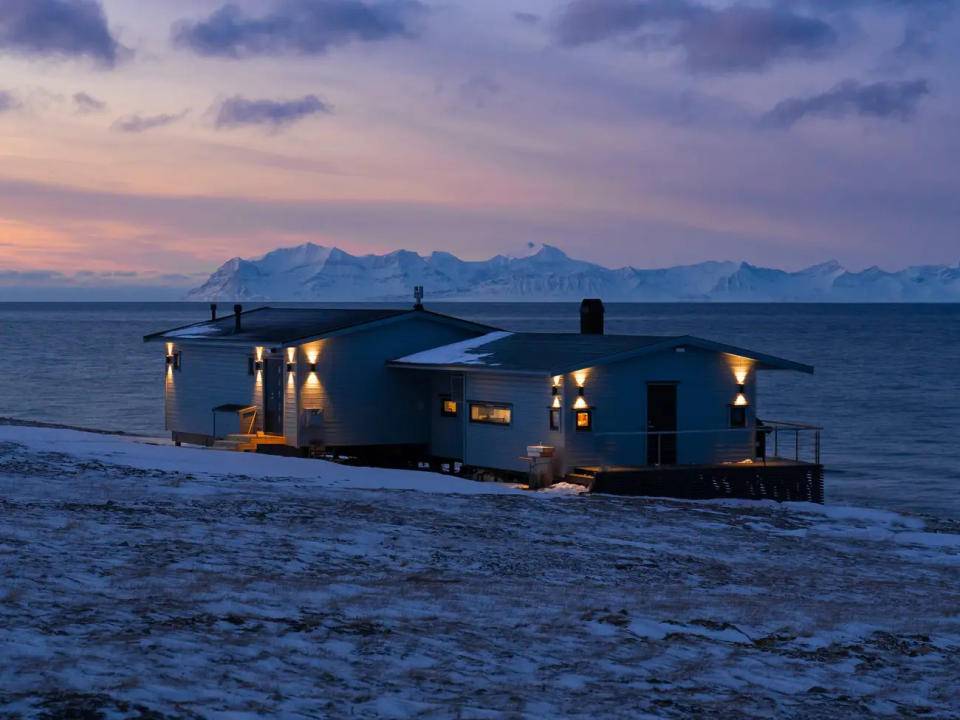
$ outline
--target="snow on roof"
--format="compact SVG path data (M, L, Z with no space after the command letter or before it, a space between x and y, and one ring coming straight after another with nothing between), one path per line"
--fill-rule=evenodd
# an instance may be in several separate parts
M508 337L514 333L502 331L497 331L463 341L420 352L401 358L397 362L416 364L428 364L451 365L455 364L480 365L489 364L483 361L492 353L486 353L470 352L474 349L492 342Z

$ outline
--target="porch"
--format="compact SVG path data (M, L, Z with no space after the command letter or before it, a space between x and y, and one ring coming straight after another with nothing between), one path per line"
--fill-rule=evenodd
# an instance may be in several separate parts
M577 467L565 479L586 486L593 492L611 494L656 496L688 499L732 498L824 502L823 467L820 461L821 427L791 422L758 420L755 428L636 433L610 433L618 447L625 442L645 442L649 464L641 466L601 465ZM675 462L677 444L683 441L682 435L708 449L712 462L680 464ZM749 446L744 443L744 432L749 436ZM661 462L668 457L673 462Z

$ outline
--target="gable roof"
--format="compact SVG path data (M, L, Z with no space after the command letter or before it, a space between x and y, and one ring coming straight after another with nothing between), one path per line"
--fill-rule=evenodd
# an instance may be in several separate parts
M143 341L181 341L255 345L286 345L297 344L378 324L418 317L428 318L434 321L475 329L479 333L493 329L487 326L424 310L403 309L283 308L264 307L241 313L241 332L235 330L236 316L232 314L219 318L146 335Z
M758 369L786 369L812 373L814 367L737 347L690 336L593 335L582 334L493 332L483 336L402 357L389 363L393 367L434 369L441 368L544 375L559 375L597 365L682 347L694 347L756 360Z

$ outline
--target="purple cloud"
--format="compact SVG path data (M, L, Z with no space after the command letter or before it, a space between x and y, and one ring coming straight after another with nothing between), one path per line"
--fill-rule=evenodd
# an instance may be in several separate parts
M353 41L370 42L412 35L411 20L425 8L418 0L391 0L387 2L371 3L358 0L282 0L273 12L257 17L248 16L235 4L226 4L202 21L180 21L173 26L173 42L200 55L239 58L263 55L315 55L325 53L332 47Z
M779 103L763 117L763 124L777 128L790 128L808 115L837 118L852 115L880 118L896 118L905 121L912 117L920 100L930 92L928 82L922 79L912 81L894 82L881 82L865 85L853 80L846 80L826 92L803 98L790 98Z
M275 130L315 114L328 114L332 112L332 108L315 95L307 95L301 98L289 100L248 99L240 96L231 97L220 104L215 121L216 128L233 128L252 125L268 126Z
M129 133L138 133L157 128L169 125L181 119L189 112L185 110L176 114L161 114L150 116L142 116L138 114L129 115L121 118L113 123L113 129L120 132Z
M114 66L124 49L110 32L102 6L97 0L1 0L0 5L0 49L33 56L87 57L106 67Z
M836 36L831 27L820 19L799 14L781 5L770 7L735 5L719 9L684 0L573 0L561 13L556 29L557 41L571 47L621 38L643 40L645 33L660 37L664 44L680 47L684 52L688 69L695 72L735 72L763 70L777 61L790 57L809 57L818 55L835 45Z

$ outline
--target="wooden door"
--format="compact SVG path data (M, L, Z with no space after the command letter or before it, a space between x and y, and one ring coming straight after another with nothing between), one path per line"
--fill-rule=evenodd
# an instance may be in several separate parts
M264 386L264 433L279 435L283 433L283 365L282 358L276 357L265 358L263 375Z
M677 384L650 384L647 388L647 465L674 465L677 461L677 398Z

